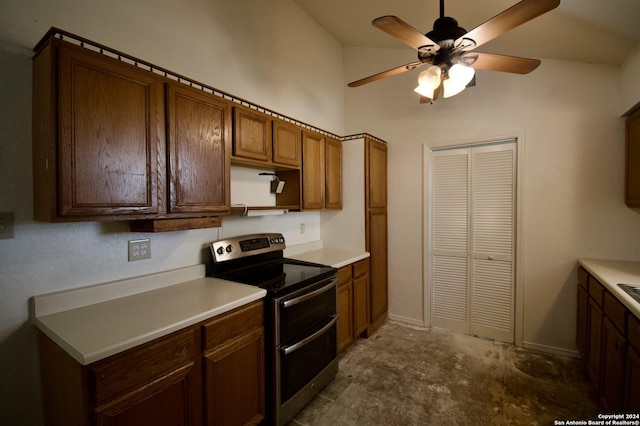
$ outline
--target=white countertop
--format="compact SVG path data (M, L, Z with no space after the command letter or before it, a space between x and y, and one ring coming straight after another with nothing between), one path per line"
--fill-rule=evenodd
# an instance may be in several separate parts
M357 251L337 249L327 248L322 248L287 256L288 258L320 264L336 268L340 268L364 259L369 257L371 253L364 251Z
M617 285L618 283L634 285L640 285L640 262L591 259L578 259L578 263L581 265L602 284L628 308L636 317L640 318L640 304Z
M139 293L131 289L131 283L139 283L139 278L125 280L32 298L32 319L35 325L65 350L81 364L86 365L215 316L264 297L267 291L256 287L204 276L204 267L185 268L185 273L180 270L143 277L146 283L157 282L156 288L144 287ZM128 288L129 294L119 297L118 289ZM188 279L181 283L177 277Z

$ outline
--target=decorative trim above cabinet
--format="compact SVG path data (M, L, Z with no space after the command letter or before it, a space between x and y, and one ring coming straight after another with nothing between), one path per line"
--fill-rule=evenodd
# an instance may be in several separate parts
M84 48L97 52L106 56L135 66L142 69L185 84L208 93L216 95L235 103L279 119L334 138L341 139L340 136L269 109L256 104L193 79L140 59L98 43L74 34L54 27L52 27L36 46L32 49L36 52L41 49L49 38L54 37L77 45Z

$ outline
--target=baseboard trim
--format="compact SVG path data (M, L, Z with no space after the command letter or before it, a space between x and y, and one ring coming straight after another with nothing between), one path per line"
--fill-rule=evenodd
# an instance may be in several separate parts
M550 354L579 359L581 356L577 350L570 350L553 346L546 345L530 342L523 342L523 348L534 351Z
M423 321L401 316L390 314L388 314L388 319L394 321L424 328L427 328L424 323Z

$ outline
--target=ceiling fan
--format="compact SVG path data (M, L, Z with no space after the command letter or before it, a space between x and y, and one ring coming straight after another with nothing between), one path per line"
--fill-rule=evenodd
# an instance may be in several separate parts
M475 69L480 69L522 74L529 73L538 67L540 60L534 59L477 52L472 50L509 31L557 7L561 0L523 0L468 32L459 26L454 18L444 16L444 0L440 0L440 17L434 22L433 30L424 35L411 26L395 16L382 16L372 21L372 25L417 50L419 60L349 83L348 87L357 87L387 77L399 74L429 64L428 68L419 75L419 84L415 91L421 95L420 103L430 103L437 99L442 91L444 99L459 93L473 80Z

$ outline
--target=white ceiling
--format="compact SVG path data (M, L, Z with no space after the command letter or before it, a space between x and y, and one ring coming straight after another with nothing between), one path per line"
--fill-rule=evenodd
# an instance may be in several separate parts
M562 0L557 8L479 47L478 51L543 59L552 59L609 64L620 64L640 41L640 0ZM423 33L429 32L440 13L438 0L293 0L344 46L392 48L411 48L372 26L371 21L379 16L395 15ZM517 3L517 0L445 0L445 15L455 18L461 27L470 30Z

